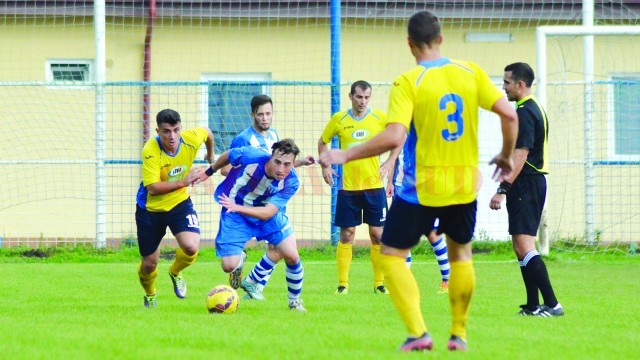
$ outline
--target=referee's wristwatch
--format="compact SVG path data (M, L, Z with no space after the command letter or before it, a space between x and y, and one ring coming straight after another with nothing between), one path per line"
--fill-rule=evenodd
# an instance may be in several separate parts
M497 190L497 194L501 194L506 195L510 189L512 185L511 183L504 181L502 182L501 182Z

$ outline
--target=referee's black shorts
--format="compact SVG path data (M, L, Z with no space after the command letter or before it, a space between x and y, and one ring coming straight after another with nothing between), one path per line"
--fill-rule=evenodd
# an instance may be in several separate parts
M546 177L541 173L540 175L528 175L518 176L506 196L506 204L508 213L509 229L509 234L513 235L526 234L524 235L536 236L545 202L547 189Z

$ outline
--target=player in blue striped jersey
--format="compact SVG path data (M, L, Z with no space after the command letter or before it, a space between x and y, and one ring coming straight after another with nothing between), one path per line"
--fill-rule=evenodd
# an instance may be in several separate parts
M272 145L280 140L280 136L276 129L271 128L274 112L272 99L266 95L256 95L251 100L251 116L253 120L253 124L241 132L233 139L230 145L230 149L249 146L261 149L270 154ZM254 297L246 295L244 299L264 299L262 292L277 264L282 258L273 245L268 244L268 249L261 259L254 267L249 276L252 279L258 281L253 293ZM306 156L303 158L295 160L294 167L305 166L310 165L315 163L315 159L311 156ZM240 286L240 280L242 276L242 270L240 269L235 273L231 274L230 283L232 287L237 288ZM231 167L226 166L220 170L222 175L226 176Z
M244 261L243 250L246 243L254 237L260 240L265 240L272 244L286 263L286 279L288 290L289 308L300 311L306 311L302 305L301 294L304 270L300 260L292 227L286 214L286 205L299 188L299 181L293 165L299 152L297 145L290 139L284 139L273 144L271 155L260 149L253 147L242 147L229 150L222 154L210 168L203 172L198 182L204 181L215 172L230 163L232 168L223 182L217 187L214 197L223 207L220 217L220 225L216 240L216 255L220 257L223 270L228 273L241 269ZM244 278L241 285L250 296L256 282Z

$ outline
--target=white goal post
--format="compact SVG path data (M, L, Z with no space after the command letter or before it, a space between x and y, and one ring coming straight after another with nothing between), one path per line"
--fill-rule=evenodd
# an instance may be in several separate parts
M584 54L583 58L584 76L584 106L583 110L584 120L584 165L585 187L584 191L585 201L585 242L590 243L596 242L596 232L594 216L595 212L594 156L594 128L593 123L594 89L594 55L593 36L640 35L640 26L618 26L541 26L536 29L536 56L538 70L537 83L537 98L546 109L547 101L547 37L552 36L556 37L563 36L584 36ZM546 231L547 226L544 212L541 226L540 243L541 253L548 254L549 246Z

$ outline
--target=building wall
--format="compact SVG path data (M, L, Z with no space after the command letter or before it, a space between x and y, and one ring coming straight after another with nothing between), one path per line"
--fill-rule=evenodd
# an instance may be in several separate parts
M216 73L268 73L274 81L293 81L301 83L270 86L269 92L275 103L274 127L284 136L296 139L304 153L315 155L317 140L330 116L330 92L326 85L316 83L330 81L330 48L328 22L324 20L275 20L227 21L188 19L159 19L154 26L152 45L151 80L169 83L151 85L151 136L155 134L154 115L163 108L172 107L182 113L185 129L206 124L202 76ZM95 233L95 165L89 164L19 164L2 166L8 176L0 193L0 223L5 237L91 239ZM0 101L11 138L1 147L4 159L27 161L52 159L56 161L76 160L89 162L95 159L95 93L93 89L65 89L27 84L0 87ZM549 82L547 111L550 119L550 149L553 161L548 203L550 226L559 235L581 234L584 228L583 137L583 85L570 83L582 80L581 38L549 40ZM107 18L106 72L107 82L117 82L106 87L107 160L138 160L142 144L143 53L146 23L139 19ZM9 20L0 30L4 50L0 54L0 82L44 81L46 59L94 59L93 26L91 20L54 18L46 20ZM405 23L394 21L350 20L342 23L342 80L347 83L364 78L374 84L372 107L387 109L388 84L397 75L415 64L406 43ZM536 70L535 28L518 23L500 24L499 31L512 31L516 39L509 43L466 43L463 38L468 31L490 31L496 26L489 23L484 26L450 28L444 34L443 55L476 61L492 76L499 79L506 64L517 61L529 62ZM329 187L322 182L318 166L300 169L302 187L289 210L299 238L307 240L329 240ZM134 198L140 176L139 164L107 165L108 237L120 238L135 234ZM600 38L596 43L596 79L606 80L611 73L640 73L637 62L629 60L628 53L640 54L637 43L622 39ZM627 213L638 213L637 195L613 199L608 195L599 193L597 217L610 228L637 225L639 220L617 221L620 208ZM606 85L598 85L594 98L595 157L605 159L610 104ZM637 166L598 167L597 190L638 188ZM192 190L206 239L215 236L219 206L213 205L210 197L214 183L208 183ZM346 84L341 89L342 108L350 106ZM506 224L497 221L494 226L506 237ZM358 239L367 239L366 227L357 232ZM492 193L495 184L485 181L486 192Z

